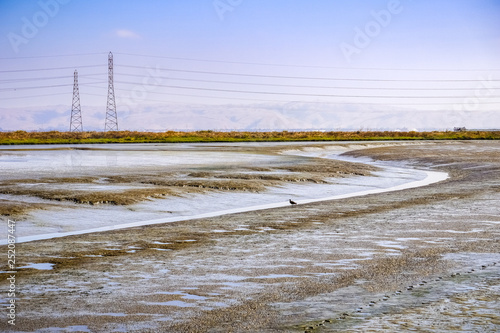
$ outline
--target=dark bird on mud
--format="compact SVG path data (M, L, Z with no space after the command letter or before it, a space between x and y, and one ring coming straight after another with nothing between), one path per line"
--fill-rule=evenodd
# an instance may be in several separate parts
M290 199L289 200L290 204L292 205L296 205L298 204Z

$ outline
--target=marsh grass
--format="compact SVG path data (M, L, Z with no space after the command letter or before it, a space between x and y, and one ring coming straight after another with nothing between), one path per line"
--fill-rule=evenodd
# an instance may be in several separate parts
M93 205L105 204L110 205L129 205L146 200L171 196L181 196L196 193L205 193L215 191L228 192L263 192L272 186L278 186L288 182L300 182L320 184L328 183L327 178L340 177L346 177L350 175L370 175L376 168L358 163L344 162L315 158L303 157L299 162L295 160L265 167L250 167L230 166L226 168L214 170L193 169L182 172L178 171L165 171L153 173L145 171L133 172L127 172L122 174L86 176L32 178L7 180L0 183L0 194L20 196L30 196L53 201ZM34 205L8 205L0 203L0 214L4 215L8 214L13 215L20 214L39 207ZM72 188L71 184L89 184L89 190L82 186ZM130 187L129 189L117 189L113 186ZM9 207L13 208L10 212Z
M186 187L191 188L226 191L241 191L258 192L265 191L266 187L263 183L256 180L223 179L219 180L202 179L198 180L194 179L183 179L163 180L157 179L159 180L150 180L141 182L144 184L149 184L157 186L162 186L178 188L184 188Z
M170 195L178 194L170 188L161 187L138 189L133 189L121 191L78 191L58 189L30 188L8 186L0 188L0 193L11 195L19 195L34 196L41 199L59 201L67 201L82 204L96 205L100 204L123 205L128 205L151 198L161 198Z
M29 179L28 178L11 180L7 180L0 183L0 186L6 186L20 184L38 184L42 183L53 184L66 183L83 184L94 183L100 179L97 177L85 177L65 177L51 178L47 177L36 179L33 178Z
M47 208L46 205L39 204L14 201L0 199L0 215L8 217L18 217L23 215L34 209L42 209Z
M330 131L285 131L263 132L240 132L236 131L228 132L206 131L184 132L177 131L155 132L120 131L112 132L60 132L56 131L40 132L14 131L10 132L0 132L0 144L59 144L82 143L159 143L192 142L235 142L258 141L362 141L385 140L477 140L481 139L494 140L500 139L500 131L473 131L457 132L449 131L415 132L373 131L340 132Z
M324 179L310 174L306 174L302 173L298 174L259 174L237 173L215 173L202 172L198 173L193 173L189 176L196 177L203 177L205 178L210 177L226 179L254 180L258 181L262 180L267 181L290 182L302 182L323 183L327 183Z
M348 163L319 158L312 158L306 163L298 163L294 165L285 166L282 168L290 172L304 172L316 174L321 174L325 177L343 177L355 175L366 176L371 175L372 171L378 170L377 167L359 163Z

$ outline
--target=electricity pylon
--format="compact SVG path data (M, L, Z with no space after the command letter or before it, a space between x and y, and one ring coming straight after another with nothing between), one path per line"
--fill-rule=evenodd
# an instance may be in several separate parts
M118 126L116 106L114 90L113 73L113 56L110 51L108 58L108 91L106 113L105 126L104 131L118 131Z
M81 111L80 98L78 80L78 73L76 69L74 72L74 80L73 93L72 106L70 122L70 132L76 132L78 131L83 132L82 118Z

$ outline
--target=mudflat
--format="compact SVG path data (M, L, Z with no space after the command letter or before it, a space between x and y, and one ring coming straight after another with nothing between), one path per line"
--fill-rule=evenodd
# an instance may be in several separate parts
M406 167L449 172L448 180L423 187L338 200L321 202L179 222L16 244L16 260L25 266L16 272L17 301L16 326L10 325L5 317L0 323L1 331L152 332L381 332L422 331L436 332L463 331L494 332L500 329L500 145L493 141L455 141L412 144L394 142L348 151L346 155L394 162ZM296 160L287 165L287 170L301 173L300 179L318 183L335 170L321 159L312 159L293 170ZM322 149L322 143L283 146L278 149ZM254 185L264 181L285 182L286 178L251 179ZM241 174L234 173L230 179L245 187ZM1 275L2 290L8 290L7 272ZM368 174L373 168L358 166L356 173ZM141 192L127 197L123 205L145 194ZM9 190L20 190L15 180L10 180ZM347 176L350 165L336 165ZM19 214L39 206L19 207ZM171 190L173 184L157 183ZM125 181L122 175L114 175L119 182ZM75 197L59 191L58 196ZM207 175L196 173L193 177L202 178ZM218 174L211 170L210 181Z

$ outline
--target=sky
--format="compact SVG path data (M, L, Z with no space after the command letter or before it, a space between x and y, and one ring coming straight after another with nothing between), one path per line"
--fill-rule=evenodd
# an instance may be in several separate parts
M74 70L78 71L79 93L84 130L104 130L108 89L108 56L112 51L114 87L119 130L295 130L299 129L360 130L378 129L401 130L452 129L457 126L471 128L500 128L500 0L316 0L306 1L284 0L185 0L181 1L13 0L0 0L0 130L68 130L73 100Z

